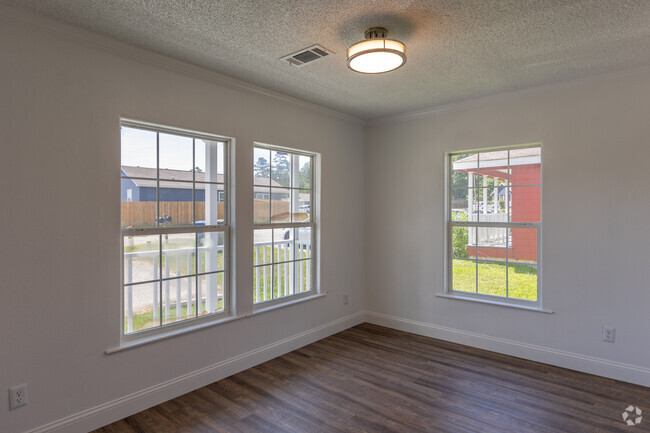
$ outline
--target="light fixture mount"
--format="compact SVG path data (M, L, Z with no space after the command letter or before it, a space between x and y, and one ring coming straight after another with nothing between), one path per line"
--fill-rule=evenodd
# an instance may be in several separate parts
M383 39L387 38L388 32L385 28L381 27L373 27L365 31L365 38L366 40L373 39Z
M372 27L365 31L365 40L352 45L348 50L347 55L347 65L352 71L368 74L377 74L392 71L397 69L404 65L406 61L406 47L402 42L390 39L387 39L388 31L382 27Z

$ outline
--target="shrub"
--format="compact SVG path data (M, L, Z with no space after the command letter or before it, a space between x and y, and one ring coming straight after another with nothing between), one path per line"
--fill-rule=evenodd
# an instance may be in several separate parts
M468 231L467 227L452 227L452 247L453 257L460 258L468 258ZM458 213L455 217L455 221L468 221L467 213L462 213Z

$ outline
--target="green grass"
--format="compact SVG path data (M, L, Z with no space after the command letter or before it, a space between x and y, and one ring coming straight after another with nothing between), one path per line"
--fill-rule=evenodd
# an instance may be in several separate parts
M537 271L535 266L509 263L507 267L508 279L508 297L512 298L535 301L537 300ZM506 297L506 264L484 263L478 263L478 293L496 296ZM477 269L476 262L465 260L453 260L453 290L477 293Z

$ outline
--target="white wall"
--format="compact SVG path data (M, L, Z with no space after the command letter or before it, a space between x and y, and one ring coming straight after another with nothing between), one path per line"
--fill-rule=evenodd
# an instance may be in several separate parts
M646 228L650 211L650 70L646 68L523 91L450 106L436 112L372 122L366 130L366 295L370 321L432 336L639 383L650 386L650 231ZM444 152L528 143L542 141L543 307L555 311L555 315L435 297L443 291L444 247ZM617 327L615 344L600 342L602 325Z
M306 104L243 89L233 80L2 6L0 10L0 174L2 197L0 228L0 430L4 433L24 431L42 426L41 430L82 431L116 419L362 321L364 298L363 249L364 131L362 122ZM252 298L252 143L257 141L318 152L322 154L321 288L328 296L107 356L104 351L119 344L120 310L120 217L119 212L120 116L172 126L236 137L236 212L237 280L239 313L246 313ZM29 405L14 411L8 411L7 387L28 382ZM343 305L343 293L349 294L349 305Z

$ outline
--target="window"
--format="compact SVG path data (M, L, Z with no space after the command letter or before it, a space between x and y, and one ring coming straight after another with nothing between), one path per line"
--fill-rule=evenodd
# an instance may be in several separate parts
M525 147L508 148L474 152L455 153L448 155L448 243L447 247L448 267L448 293L465 297L489 299L504 302L540 307L541 268L540 257L541 223L541 148L538 144Z
M220 137L124 121L121 126L121 206L123 335L162 328L173 324L226 313L228 309L228 238L229 234L228 189L228 161L229 141Z
M254 243L253 247L254 265L254 303L269 302L278 299L298 296L311 291L314 272L314 243L315 225L313 216L314 206L314 155L301 152L269 147L256 146L254 150L253 170L254 174Z

